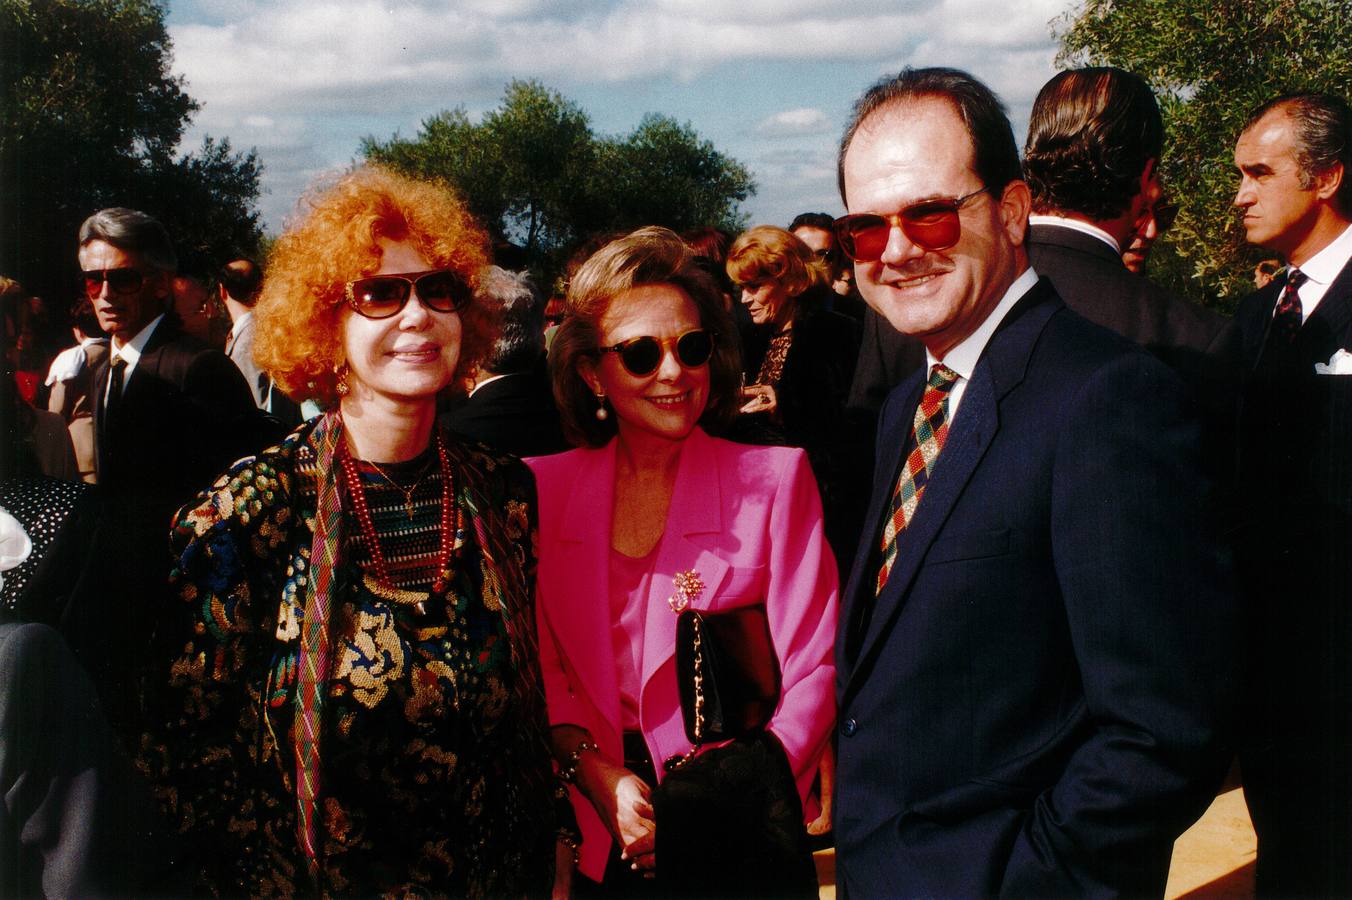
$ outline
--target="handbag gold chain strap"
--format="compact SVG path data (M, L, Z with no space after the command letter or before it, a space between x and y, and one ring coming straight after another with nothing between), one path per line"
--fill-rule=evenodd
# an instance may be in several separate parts
M703 687L705 666L702 648L702 638L703 630L702 625L694 627L692 646L694 699L694 727L695 737L694 744L689 751L684 754L672 756L664 762L663 766L668 773L681 767L694 758L703 741L704 731L704 715L705 697Z

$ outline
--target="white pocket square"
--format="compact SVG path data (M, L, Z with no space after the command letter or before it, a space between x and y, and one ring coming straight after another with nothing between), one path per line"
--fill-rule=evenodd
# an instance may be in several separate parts
M1317 375L1352 375L1352 354L1346 349L1338 349L1327 363L1316 363L1314 367Z

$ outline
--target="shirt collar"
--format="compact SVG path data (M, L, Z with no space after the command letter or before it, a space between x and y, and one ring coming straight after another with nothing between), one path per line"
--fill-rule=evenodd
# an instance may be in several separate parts
M970 379L985 347L1001 322L1017 302L1037 284L1038 274L1030 266L1011 284L997 305L975 331L948 352L943 360L937 359L926 349L927 363L931 369L936 362L942 362L964 379Z
M133 366L138 362L146 344L154 330L164 318L164 313L154 319L140 331L128 342L120 348L111 350L111 357L120 357L126 361L129 366Z
M1044 214L1035 214L1028 217L1031 225L1052 225L1069 228L1097 238L1107 244L1115 253L1120 255L1121 249L1119 242L1104 230L1094 225L1082 220Z
M1300 266L1296 267L1311 280L1318 284L1328 286L1347 265L1352 256L1352 225L1348 226L1341 234Z

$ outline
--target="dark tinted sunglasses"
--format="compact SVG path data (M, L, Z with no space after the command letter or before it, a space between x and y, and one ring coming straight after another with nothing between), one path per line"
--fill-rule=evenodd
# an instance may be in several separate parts
M85 293L91 299L97 298L102 293L102 286L106 280L111 292L115 294L129 294L141 290L146 276L139 270L128 266L110 269L82 271L82 275Z
M439 312L457 312L469 304L473 295L471 287L457 274L449 270L432 270L418 273L374 275L348 282L345 287L345 298L358 314L371 319L381 319L393 316L402 310L415 288L424 307Z
M875 262L885 253L892 226L899 227L910 242L927 251L947 250L957 244L961 236L960 208L988 189L983 188L958 198L925 200L908 206L889 216L867 213L847 215L835 220L834 229L841 249L856 262Z
M697 368L708 363L714 348L714 336L706 330L692 330L672 339L660 339L650 336L637 337L610 346L597 348L597 353L618 352L621 363L628 372L637 377L644 377L656 371L662 362L664 350L674 342L675 356L684 368Z

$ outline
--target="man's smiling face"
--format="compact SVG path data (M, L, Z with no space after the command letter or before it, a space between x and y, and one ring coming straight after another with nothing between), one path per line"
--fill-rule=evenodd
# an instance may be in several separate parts
M898 331L918 337L940 359L984 321L1018 273L1016 246L1022 242L1027 217L1026 186L1014 181L1001 196L980 195L960 208L961 236L955 245L943 251L928 251L910 241L899 227L892 227L881 260L856 263L856 279L863 298ZM973 141L954 104L943 98L923 97L883 107L863 122L855 134L844 157L844 183L849 212L889 215L922 200L961 198L984 187L974 168Z

